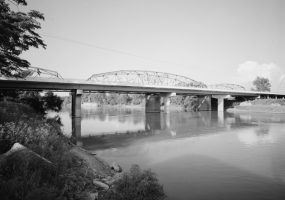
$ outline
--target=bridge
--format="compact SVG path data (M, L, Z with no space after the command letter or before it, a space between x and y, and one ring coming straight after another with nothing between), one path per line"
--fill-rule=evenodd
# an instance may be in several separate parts
M199 110L213 110L212 99L217 99L218 111L224 111L224 100L232 100L240 97L245 99L258 97L261 98L284 98L285 94L267 92L247 91L244 87L239 85L226 83L213 85L207 85L202 82L196 81L190 78L183 76L167 73L151 71L131 70L123 70L98 74L94 74L86 80L81 80L63 79L61 75L54 71L41 68L31 67L29 69L23 71L23 77L19 79L0 77L0 89L34 90L42 90L65 91L71 92L73 113L74 116L79 116L81 107L81 97L84 92L100 92L135 93L146 94L146 112L159 112L162 110L168 112L170 101L169 97L177 95L186 95L197 96L200 102Z
M241 98L245 100L255 98L285 98L285 94L267 92L247 91L244 87L239 85L226 83L214 85L207 85L202 82L196 81L187 77L168 73L150 71L130 70L123 70L98 74L94 74L86 80L63 79L57 72L45 69L32 67L25 71L21 79L9 78L0 76L0 89L5 90L9 89L24 90L36 90L69 91L72 97L72 105L73 127L78 127L76 132L80 132L81 120L75 120L81 118L81 97L84 92L129 93L136 93L145 94L145 112L159 112L163 111L167 113L169 111L170 97L177 95L189 95L197 97L200 111L213 110L217 110L223 112L225 107L224 102L233 100L237 98Z

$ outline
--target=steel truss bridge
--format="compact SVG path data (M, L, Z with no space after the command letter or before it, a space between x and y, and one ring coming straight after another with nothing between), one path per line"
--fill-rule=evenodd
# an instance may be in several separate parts
M282 94L266 92L246 91L243 86L232 84L228 84L206 85L206 84L186 77L173 74L159 72L147 71L124 70L99 74L95 74L86 80L73 80L63 79L57 72L40 68L30 68L23 73L23 77L21 79L7 78L0 75L0 89L33 90L71 91L72 100L72 134L77 137L81 135L81 100L83 92L106 92L129 93L139 93L146 94L145 105L145 112L161 112L161 109L167 113L170 105L170 96L178 94L191 95L198 97L199 105L197 110L214 110L214 104L211 103L212 99L216 99L218 105L217 105L219 113L223 113L224 109L224 100L236 97L251 98L259 97L284 98L285 94ZM161 100L163 100L163 104L161 104Z
M185 76L162 72L135 70L122 70L97 74L94 74L86 80L76 80L64 79L58 72L42 68L34 67L30 67L30 68L23 70L23 76L21 79L7 78L0 75L0 89L12 89L49 90L72 91L70 90L80 89L85 91L100 92L121 92L144 93L153 93L174 92L178 94L191 94L195 95L204 94L224 94L246 96L255 96L284 97L284 94L265 92L247 91L243 86L235 84L225 83L213 85L208 85L202 82L194 80Z

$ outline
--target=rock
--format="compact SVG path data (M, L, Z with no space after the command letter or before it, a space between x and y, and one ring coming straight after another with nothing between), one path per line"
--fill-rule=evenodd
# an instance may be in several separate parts
M110 175L112 175L112 171L110 167L107 162L106 162L95 155L92 155L88 152L82 148L74 146L70 151L72 154L84 161L91 170L98 175L102 175L104 177Z
M31 150L24 146L19 143L15 143L11 148L10 150L0 156L0 165L4 166L8 166L12 163L15 168L12 170L17 170L21 171L27 169L32 170L30 171L41 169L45 169L40 173L43 173L43 175L55 174L56 173L56 169L54 164L50 161ZM22 167L25 166L25 168Z
M97 186L98 187L103 188L101 189L108 190L109 188L110 187L106 184L102 182L95 179L93 180L93 184Z
M120 165L115 162L113 162L111 166L111 170L112 169L116 172L122 172L122 169Z
M89 193L88 195L90 200L97 200L98 198L98 193Z
M39 162L44 163L51 166L54 165L52 162L43 157L31 150L24 146L19 143L14 143L10 150L5 153L1 155L1 159L14 158L12 157L18 158L22 160L29 161L35 161Z
M9 157L7 156L11 155L16 152L19 151L27 149L27 148L19 143L14 143L10 150L3 154L4 157Z
M113 184L116 179L114 179L114 177L109 176L107 177L102 179L106 184L111 185Z

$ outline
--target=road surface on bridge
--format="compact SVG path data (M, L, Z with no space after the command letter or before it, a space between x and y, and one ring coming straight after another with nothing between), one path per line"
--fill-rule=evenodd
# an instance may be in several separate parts
M253 96L251 97L264 96L274 98L274 97L281 98L285 97L285 94L268 92L249 91L239 90L241 91L233 90L218 89L206 88L184 87L164 86L152 86L148 85L140 86L142 85L125 84L123 85L115 84L97 83L84 80L64 79L65 80L51 79L35 79L31 80L15 79L9 79L0 79L0 89L8 89L31 90L54 90L63 91L82 90L86 92L107 92L130 93L145 93L143 94L152 93L174 93L178 94L201 95L220 95L243 96Z

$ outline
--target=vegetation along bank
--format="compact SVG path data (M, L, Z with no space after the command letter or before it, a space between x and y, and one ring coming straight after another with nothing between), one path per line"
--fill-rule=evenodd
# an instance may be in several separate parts
M278 113L282 114L283 112L285 115L285 99L255 99L255 100L243 102L233 108L230 108L226 110L229 112L255 112L274 113Z
M46 200L59 199L85 199L92 200L96 199L117 200L130 200L143 199L150 200L155 199L159 200L165 198L163 188L159 183L154 173L149 170L141 170L138 165L133 165L129 171L123 172L121 168L118 164L114 163L110 165L100 158L79 147L75 146L70 139L63 135L61 130L60 121L57 117L53 118L47 118L42 109L46 108L48 102L36 98L34 94L33 98L37 106L38 110L25 103L20 103L17 98L12 101L0 101L0 195L3 200L42 199Z

